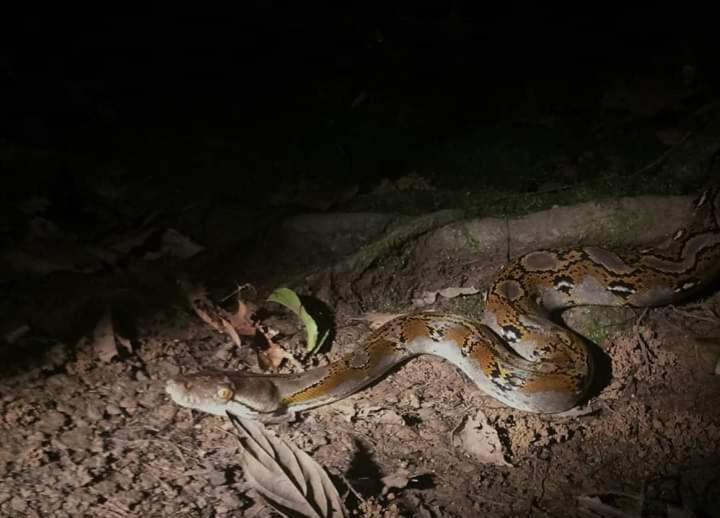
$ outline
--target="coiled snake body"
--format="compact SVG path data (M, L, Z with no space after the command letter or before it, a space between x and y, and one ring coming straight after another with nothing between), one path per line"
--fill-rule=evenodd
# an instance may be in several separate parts
M485 392L508 406L529 412L554 413L571 409L585 397L594 373L592 357L582 337L550 320L551 312L578 305L595 305L645 307L664 305L697 293L720 274L720 186L714 182L694 201L694 214L688 226L677 230L665 243L653 248L616 250L590 246L533 251L518 258L508 265L487 291L485 308L480 321L454 314L423 312L398 317L377 329L353 351L337 361L294 375L266 375L238 372L204 372L178 377L167 382L166 391L178 405L224 416L229 411L241 417L270 421L282 416L340 400L360 390L403 361L421 354L438 355L454 364Z

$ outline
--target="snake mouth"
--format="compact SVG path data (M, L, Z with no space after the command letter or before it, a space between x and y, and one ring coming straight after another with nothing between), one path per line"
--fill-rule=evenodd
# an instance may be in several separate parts
M189 382L171 379L166 382L165 391L176 404L183 407L209 413L214 415L225 416L228 406L225 401L219 401L215 398L204 395L202 390L198 390L199 387Z
M190 387L185 383L172 379L171 379L166 382L165 391L174 402L182 406L187 406L193 403L193 398L191 396Z
M260 415L258 411L234 399L232 392L223 392L230 389L221 384L214 383L212 378L202 377L192 378L186 379L170 379L166 382L165 391L176 404L183 407L219 416L226 416L228 411L242 417L256 418ZM220 398L218 394L229 394L229 397Z
M171 379L166 382L165 391L175 403L181 406L193 409L208 411L220 415L224 415L225 409L224 401L220 401L214 397L203 387L186 380Z

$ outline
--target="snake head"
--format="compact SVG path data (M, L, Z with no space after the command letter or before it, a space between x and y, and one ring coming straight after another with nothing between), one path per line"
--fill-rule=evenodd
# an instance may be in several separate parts
M272 380L261 375L224 372L202 372L177 377L167 381L165 390L174 402L181 406L217 415L225 416L227 411L240 417L261 420L286 413L277 388Z

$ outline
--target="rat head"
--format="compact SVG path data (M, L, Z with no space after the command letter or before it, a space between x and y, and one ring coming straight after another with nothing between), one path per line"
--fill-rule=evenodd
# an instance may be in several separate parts
M202 372L177 377L167 381L166 390L174 402L181 406L206 412L211 414L225 416L228 411L242 418L260 419L264 416L269 416L282 414L284 410L277 387L269 378L258 375L222 372Z

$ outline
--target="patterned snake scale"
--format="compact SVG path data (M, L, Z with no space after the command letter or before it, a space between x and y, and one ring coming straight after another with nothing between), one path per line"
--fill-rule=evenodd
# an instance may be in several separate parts
M480 389L510 407L528 412L555 413L570 410L586 397L594 372L592 356L583 338L551 320L550 315L556 311L578 305L628 306L638 308L669 304L697 293L720 275L720 183L714 182L694 200L694 213L687 227L678 229L665 243L653 248L614 250L590 246L534 251L521 256L506 266L487 291L485 309L479 321L464 316L428 311L396 317L376 330L352 352L334 362L298 374L282 375L264 375L241 372L203 372L177 377L167 382L166 391L178 405L223 416L229 411L241 417L267 421L281 419L297 412L340 400L362 389L402 362L421 354L430 354L445 358L467 375Z

